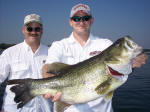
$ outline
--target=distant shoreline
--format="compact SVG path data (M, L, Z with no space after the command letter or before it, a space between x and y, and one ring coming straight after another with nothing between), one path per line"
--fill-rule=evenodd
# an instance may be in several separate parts
M4 50L12 46L16 45L17 44L12 44L0 43L0 50Z
M15 45L17 44L10 44L4 43L0 43L0 51L2 51L6 49ZM49 47L52 45L47 45Z

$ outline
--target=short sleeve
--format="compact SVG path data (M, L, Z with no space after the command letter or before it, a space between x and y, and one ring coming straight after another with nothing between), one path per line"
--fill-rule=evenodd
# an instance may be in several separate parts
M1 83L8 77L10 70L10 63L9 65L10 61L9 61L11 56L8 55L10 54L6 51L4 51L0 56L0 83Z
M55 62L60 62L61 60L63 50L63 46L60 42L56 41L58 42L53 42L49 49L48 50L48 56L46 60L46 64L49 64Z

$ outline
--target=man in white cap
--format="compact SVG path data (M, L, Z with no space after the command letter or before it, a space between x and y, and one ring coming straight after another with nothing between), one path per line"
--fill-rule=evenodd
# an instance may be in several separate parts
M75 64L79 62L83 61L93 56L98 54L112 44L110 40L93 36L90 32L90 28L92 24L94 21L94 19L91 14L89 6L88 6L84 4L78 4L72 8L70 15L69 23L72 28L73 28L73 32L71 34L68 38L63 39L60 41L53 42L51 47L49 49L48 53L48 57L46 61L46 63L43 68L43 77L48 77L54 75L52 74L48 74L47 72L50 64L54 62L62 62L68 64ZM88 102L84 104L77 104L69 106L64 112L113 112L112 105L112 101L106 102L105 101L103 97L98 98L98 99ZM147 58L147 57L144 53L133 60L133 68L142 66L145 62ZM61 93L59 93L55 96L51 96L51 95L46 93L45 98L50 98L54 101L58 100L61 96ZM126 78L128 77L123 77Z
M43 24L40 16L36 14L29 14L31 15L27 15L24 20L24 24L22 28L22 32L24 35L24 42L18 44L5 50L1 55L0 62L0 83L1 83L7 78L9 79L7 80L14 79L34 78L36 79L41 78L42 78L42 74L41 71L42 67L45 62L46 58L48 54L48 47L40 43L41 38L43 31ZM52 103L48 100L44 98L41 96L35 98L28 103L23 106L22 108L18 109L17 108L17 104L18 103L14 102L14 93L11 92L10 89L11 86L7 86L6 89L3 100L2 112L51 112L52 107Z

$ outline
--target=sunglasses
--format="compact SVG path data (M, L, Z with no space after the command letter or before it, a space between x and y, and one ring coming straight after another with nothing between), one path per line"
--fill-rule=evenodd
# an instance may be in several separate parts
M79 16L73 16L75 17L71 17L71 21L72 20L76 22L79 22L82 18L82 21L88 21L93 17L91 16L81 16L83 17Z
M41 28L39 27L31 28L33 27L27 27L27 31L30 32L35 31L36 32L40 32L41 30Z

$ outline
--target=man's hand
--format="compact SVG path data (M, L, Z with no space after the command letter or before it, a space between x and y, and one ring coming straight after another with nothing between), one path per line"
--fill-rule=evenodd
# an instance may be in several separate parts
M48 73L50 70L50 64L45 64L42 68L42 74L43 78L46 78L55 76L55 74Z
M139 55L132 60L132 68L139 68L146 63L146 61L148 58L149 57L145 54L143 53Z
M55 96L53 96L49 93L45 94L44 97L44 98L48 99L49 98L54 102L60 100L62 95L61 91L60 93L59 91L58 94L57 92Z

